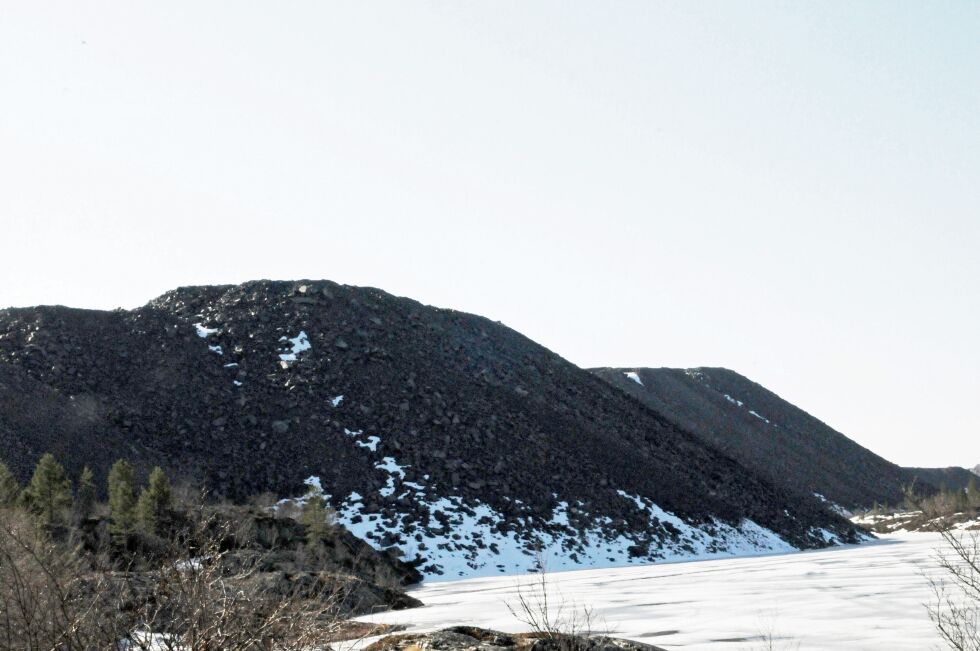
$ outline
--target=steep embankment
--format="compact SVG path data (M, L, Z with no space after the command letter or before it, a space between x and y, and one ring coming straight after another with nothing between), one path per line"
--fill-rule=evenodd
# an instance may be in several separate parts
M876 503L900 504L903 498L903 488L912 483L913 474L873 453L809 414L758 384L730 370L718 368L676 369L658 368L620 369L604 368L592 371L611 384L629 393L660 413L788 490L821 495L832 502L850 509L871 506ZM920 486L928 491L934 474L930 472L927 479L922 472Z
M263 491L297 495L309 484L321 486L347 526L379 547L399 546L409 557L418 557L427 575L487 573L527 568L541 548L556 567L816 546L855 536L852 526L807 496L790 495L629 396L510 329L482 317L430 307L374 289L341 286L326 281L280 282L257 281L235 286L181 288L133 311L102 312L50 307L0 310L1 441L6 459L23 478L40 453L51 448L76 474L83 463L104 470L116 456L129 456L143 469L154 463L204 483L220 494L240 499Z

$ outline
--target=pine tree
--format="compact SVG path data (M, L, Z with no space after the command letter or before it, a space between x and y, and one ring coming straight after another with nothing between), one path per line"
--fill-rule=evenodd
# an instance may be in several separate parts
M977 486L977 482L976 478L970 477L966 490L968 505L973 508L980 507L980 490Z
M316 545L326 533L328 528L328 510L326 501L322 494L312 491L307 495L303 505L300 520L306 528L307 543L312 546Z
M110 514L110 533L119 536L123 536L132 532L135 527L135 514L136 500L134 470L131 464L124 459L120 459L112 466L108 478L108 491Z
M66 474L64 469L50 453L45 453L40 459L29 483L22 494L22 501L29 512L33 514L39 526L43 528L49 528L58 521L65 510L69 509L72 505L71 483Z
M155 467L150 475L148 485L141 493L138 500L136 510L139 530L150 535L158 535L167 522L173 507L172 489L169 479L161 468Z
M96 499L96 491L93 473L89 467L85 465L80 476L76 494L75 505L75 514L78 520L83 520L92 516L94 512Z
M0 462L0 508L12 506L16 503L20 495L21 489L19 484L13 474L4 463Z

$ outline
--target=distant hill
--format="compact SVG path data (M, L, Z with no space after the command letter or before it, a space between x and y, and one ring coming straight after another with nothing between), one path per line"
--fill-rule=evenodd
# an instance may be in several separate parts
M856 539L856 529L808 495L791 494L652 409L509 328L479 316L430 307L374 289L343 286L327 281L254 282L236 286L187 287L174 290L135 310L95 311L52 306L0 310L0 453L23 481L41 453L50 449L75 477L85 463L102 476L115 457L129 457L143 473L154 464L210 488L216 495L242 499L261 492L298 496L309 488L325 491L342 524L380 548L397 547L429 576L484 574L528 569L542 550L553 569L819 546Z
M599 368L592 371L611 384L625 391L667 418L789 490L821 495L833 502L849 509L871 506L876 503L899 504L903 498L903 488L918 476L917 486L929 492L943 479L950 485L962 480L965 469L904 469L880 457L774 393L731 370L720 368L675 369L663 368Z
M909 467L904 469L914 477L919 482L923 482L940 489L956 490L966 488L973 481L977 481L977 476L973 471L960 467L934 468L925 468Z

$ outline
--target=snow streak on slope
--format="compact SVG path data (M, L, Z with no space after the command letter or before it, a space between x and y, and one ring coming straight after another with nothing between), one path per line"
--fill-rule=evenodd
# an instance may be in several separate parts
M643 383L639 376L637 372L632 371L630 372L625 372L624 375L629 379L642 386L643 386Z
M939 648L939 642L924 606L933 598L924 574L935 572L933 552L941 543L937 534L906 534L870 544L782 555L556 573L546 577L554 603L564 602L566 608L593 608L593 621L616 636L683 651L749 651L762 648L801 649L808 651L870 650L911 651ZM425 608L381 613L364 620L407 625L409 631L423 631L465 624L513 632L528 630L526 625L516 620L506 606L515 603L518 584L526 592L536 577L495 577L428 584L411 593L426 604ZM762 635L773 633L775 646L768 647Z

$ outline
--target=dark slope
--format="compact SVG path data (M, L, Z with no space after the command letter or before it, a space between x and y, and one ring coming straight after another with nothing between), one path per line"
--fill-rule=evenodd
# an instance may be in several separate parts
M929 468L907 467L904 470L915 479L917 486L920 482L940 489L953 490L961 490L968 487L972 481L980 484L980 480L974 472L961 467Z
M475 503L493 509L492 536L535 530L580 530L601 521L605 532L631 532L638 557L654 556L676 533L616 491L647 498L688 522L709 526L716 522L737 525L746 517L800 547L821 544L820 527L848 539L851 528L810 499L790 496L637 401L508 328L478 316L432 308L373 289L341 286L328 282L255 282L236 286L182 288L168 293L137 310L104 312L48 307L0 310L0 366L8 384L2 434L5 455L22 477L44 449L57 450L74 473L85 463L103 469L117 456L130 456L144 469L154 462L205 483L218 493L239 499L261 491L298 495L306 477L317 476L340 510L358 502L358 517L377 514L376 543L412 546L437 529L451 527L453 521L434 514L432 502L457 497L463 514ZM553 520L559 502L568 503L568 526ZM40 406L36 415L23 408L34 401ZM295 361L279 358L295 350Z
M874 454L822 422L761 386L730 370L718 368L678 369L619 369L603 368L592 371L615 386L638 398L652 408L785 488L809 494L817 493L846 508L868 507L877 502L899 504L903 497L903 487L912 483L912 474ZM627 372L636 372L643 385L626 376Z

